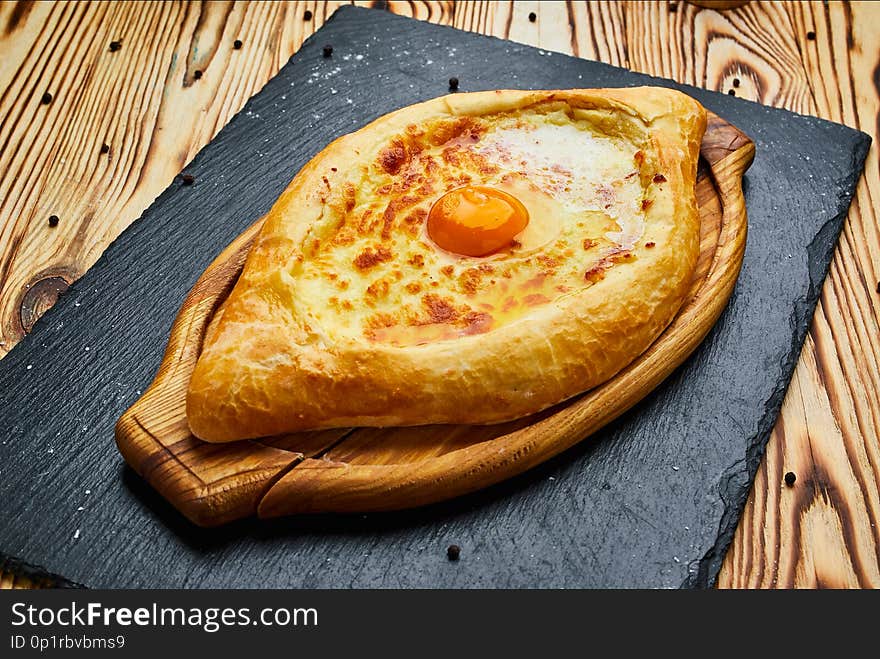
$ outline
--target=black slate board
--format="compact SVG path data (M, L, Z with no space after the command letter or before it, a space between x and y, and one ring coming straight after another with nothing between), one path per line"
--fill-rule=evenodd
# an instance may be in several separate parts
M0 365L0 553L26 565L93 587L703 587L714 583L794 367L870 141L866 135L842 126L591 62L368 10L343 8L321 29L186 168L197 179L193 186L172 185L110 248L91 270L69 290ZM658 84L683 89L754 138L758 154L745 182L750 228L743 272L725 314L696 354L636 409L591 439L525 475L480 493L423 509L390 514L304 517L268 522L249 520L211 531L193 527L127 468L113 445L113 423L153 378L177 309L191 285L218 252L269 207L299 167L337 135L357 128L389 110L444 93L450 76L459 77L462 91L498 88L562 88ZM452 542L463 547L460 562L448 562L444 549ZM321 57L325 43L333 44L333 58Z

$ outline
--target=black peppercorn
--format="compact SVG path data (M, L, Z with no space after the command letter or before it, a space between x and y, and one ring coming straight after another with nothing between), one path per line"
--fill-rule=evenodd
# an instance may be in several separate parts
M186 173L181 175L181 179L183 184L186 185L191 185L194 183L195 179L196 178L192 175Z
M233 48L236 50L242 49L241 48L243 44L242 40L236 39L233 44Z
M735 96L736 94L735 90L732 87L730 90L729 88L728 94L732 96Z
M309 21L311 20L313 16L312 11L308 10L306 10L303 15L303 20L305 21Z
M332 56L333 51L333 47L330 45L324 45L322 53L324 58L328 58Z
M42 95L41 99L41 103L45 105L47 105L51 103L53 99L53 95L49 92L47 91Z
M813 31L808 31L806 35L807 39L810 40L815 40L817 34Z
M458 545L452 544L447 549L447 556L450 561L455 561L459 560L461 549Z
M110 42L109 47L110 52L115 52L121 49L122 46L120 41L115 40Z
M537 16L535 12L530 12L528 16L528 20L533 23L537 21Z
M195 70L193 76L195 80L197 80L201 79L202 75L202 71L200 70Z
M793 472L787 472L784 477L785 484L789 487L793 486L796 480L796 474Z
M457 91L459 87L459 81L457 77L451 77L448 82L450 91Z
M738 78L734 78L732 82L733 86L733 87L737 88L739 87L741 83L739 79Z
M109 153L110 149L109 145L105 144L107 143L102 143L101 147L100 148L100 154L105 154Z
M48 223L50 227L55 227L57 226L59 222L59 218L58 216L53 214L48 219Z

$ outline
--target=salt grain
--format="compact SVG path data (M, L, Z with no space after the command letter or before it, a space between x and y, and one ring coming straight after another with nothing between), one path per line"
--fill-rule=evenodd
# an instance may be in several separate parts
M77 529L73 537L74 540L78 540L80 536L80 529Z

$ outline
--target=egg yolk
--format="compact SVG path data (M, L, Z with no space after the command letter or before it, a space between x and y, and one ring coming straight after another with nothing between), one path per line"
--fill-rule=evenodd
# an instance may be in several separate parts
M529 221L528 211L517 198L503 191L487 186L466 186L451 190L438 199L431 208L427 221L427 233L437 245L448 251L472 257L485 256L508 245L514 237L525 229Z

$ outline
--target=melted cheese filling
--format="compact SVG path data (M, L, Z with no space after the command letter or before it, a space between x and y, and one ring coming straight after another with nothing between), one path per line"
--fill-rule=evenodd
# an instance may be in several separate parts
M587 121L574 121L562 110L455 119L420 131L415 126L380 149L377 160L352 171L347 184L329 192L325 213L303 244L303 258L290 265L301 317L327 343L347 337L404 346L449 339L485 332L524 318L535 309L594 284L617 262L635 258L631 251L644 233L643 189L639 146L621 137L601 134ZM528 210L530 222L507 248L483 257L467 257L441 250L426 233L426 216L433 203L447 191L463 185L490 185L515 196Z

